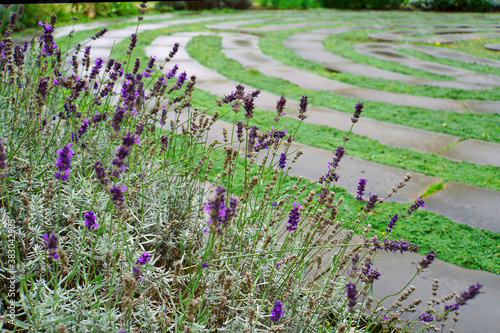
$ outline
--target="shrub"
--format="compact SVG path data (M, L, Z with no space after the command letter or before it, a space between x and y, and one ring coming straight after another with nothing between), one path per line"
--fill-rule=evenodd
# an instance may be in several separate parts
M366 180L359 181L357 215L353 220L342 220L342 191L335 187L337 168L344 155L350 132L344 137L324 175L316 183L288 176L288 172L302 152L290 150L298 129L290 134L281 120L287 98L279 98L272 130L260 130L252 121L258 91L248 91L241 85L208 108L200 109L191 106L196 79L169 62L179 49L177 43L159 67L153 55L145 65L132 57L138 36L132 33L126 59L98 59L90 63L91 45L83 44L81 60L73 53L71 67L66 69L63 55L53 38L55 18L42 25L43 33L36 44L15 45L11 37L12 21L0 46L0 95L5 102L0 121L0 219L1 295L2 331L116 332L267 331L317 332L409 328L446 320L448 315L481 292L479 283L445 305L433 300L425 312L408 321L400 316L415 309L421 299L400 308L415 288L401 289L399 302L382 312L381 301L372 298L370 289L380 275L373 263L378 251L416 251L419 247L404 240L379 239L370 232L369 218L383 207L384 198L364 193ZM233 123L225 126L214 141L210 135L221 114L231 114ZM431 264L436 255L432 250L416 266L413 280ZM303 95L297 117L302 121L307 117L308 99ZM419 198L398 218L404 218L424 204ZM352 126L359 120L363 110L362 102L355 105ZM411 180L408 174L390 192L389 197ZM396 228L397 214L388 223L389 230ZM214 116L207 115L208 109L216 109ZM104 29L90 40L107 33Z
M410 0L405 2L405 6L409 8L416 9L424 10L443 11L459 11L482 12L489 12L495 10L497 6L495 2L491 0Z

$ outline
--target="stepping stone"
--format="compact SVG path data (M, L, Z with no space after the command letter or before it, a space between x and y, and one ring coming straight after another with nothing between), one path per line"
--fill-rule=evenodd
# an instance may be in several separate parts
M500 61L495 60L491 59L474 56L458 51L453 50L446 48L434 46L416 45L405 44L401 44L400 47L405 48L413 49L427 54L436 57L451 59L471 63L475 63L492 67L500 67ZM499 49L500 51L500 44L498 44Z
M500 51L500 44L485 44L484 47L490 50L496 51Z
M467 291L469 285L479 283L483 284L482 293L462 307L460 311L459 319L455 326L455 332L496 332L500 323L498 313L498 300L500 296L500 276L492 273L464 268L437 259L411 283L417 288L404 304L421 296L424 301L411 318L415 318L425 311L426 303L432 297L431 290L433 279L439 279L438 299L453 292L458 295L462 292ZM374 294L379 299L385 296L398 292L414 275L419 261L423 259L423 255L412 253L389 253L385 251L379 251L374 260L375 266L383 275L373 285ZM452 314L443 332L449 332L453 325ZM388 308L398 297L390 297L384 303ZM453 299L444 304L453 304ZM442 304L437 307L442 308Z
M306 60L319 62L327 69L335 72L348 73L374 78L381 78L391 80L404 81L409 84L426 85L445 87L449 87L458 89L479 90L491 89L488 87L483 87L468 83L452 81L440 81L421 78L389 71L365 64L358 64L348 59L332 53L325 49L321 41L328 36L323 34L303 33L299 33L291 36L283 44L291 49ZM387 48L376 44L360 44L366 46L371 50L383 52ZM308 47L304 47L303 39L308 39L305 43ZM395 54L400 55L400 53Z
M439 153L439 155L445 156L450 159L457 161L466 161L477 164L488 164L500 167L500 144L491 142L474 139L469 139L460 142L449 148Z
M479 228L493 231L500 232L500 223L498 218L500 215L500 192L491 190L468 184L450 181L444 184L444 189L436 192L426 198L426 204L424 209L446 216L455 221Z

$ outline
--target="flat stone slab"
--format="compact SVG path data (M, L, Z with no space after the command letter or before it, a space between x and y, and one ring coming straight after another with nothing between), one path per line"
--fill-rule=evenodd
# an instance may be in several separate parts
M348 59L332 53L325 49L322 42L328 35L326 34L304 33L299 33L290 36L283 44L291 49L306 60L319 62L328 70L341 73L349 73L378 79L380 78L390 80L403 81L408 84L436 86L470 90L481 90L490 89L490 87L478 86L472 79L470 83L451 81L442 81L422 78L381 69L376 67L365 64L358 64ZM363 44L372 52L386 52L386 48L377 44ZM392 56L396 55L401 57L401 54L393 51Z
M468 184L450 181L444 184L444 189L436 192L426 198L426 204L424 209L446 216L455 221L479 228L500 232L500 192L491 190Z
M496 51L500 51L500 44L485 44L484 47L490 50Z
M500 296L500 276L492 273L463 268L437 259L411 283L417 288L404 304L421 297L424 301L413 314L411 318L416 318L425 311L426 303L431 297L433 279L439 279L438 299L448 294L455 292L458 296L462 292L467 291L469 285L481 283L483 293L468 302L460 310L459 320L455 325L455 332L497 332L500 324L500 319L498 307L498 300ZM385 296L398 292L415 273L417 264L425 257L419 254L409 253L402 254L379 251L374 260L376 267L383 275L373 285L374 294L379 299ZM453 325L451 315L443 332L449 332ZM390 296L383 304L389 306L398 298ZM453 304L454 299L444 303ZM442 308L444 304L439 304L437 308Z
M404 44L399 45L404 48L414 49L435 57L446 58L466 62L471 63L475 63L485 65L492 67L500 67L500 61L495 60L491 59L478 57L462 52L446 48L436 46L416 45ZM499 48L498 50L500 51L500 44L497 44Z
M466 161L478 164L485 164L500 167L500 144L491 142L474 139L469 139L460 142L438 154L453 160L460 161Z

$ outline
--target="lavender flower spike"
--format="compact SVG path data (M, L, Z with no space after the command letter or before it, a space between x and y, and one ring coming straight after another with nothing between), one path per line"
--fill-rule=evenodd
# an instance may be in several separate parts
M363 201L363 196L365 189L367 181L366 179L361 179L363 178L359 179L359 183L357 189L357 194L356 199L361 201L362 199Z
M475 285L470 285L468 291L463 292L460 294L461 295L456 297L457 304L460 305L465 305L468 300L472 299L482 292L478 291L482 288L482 284L478 283Z
M57 247L58 239L57 235L53 232L45 234L44 233L43 237L45 245L45 249L49 252L49 255L56 259L58 258L58 254L56 252Z
M85 222L86 227L87 225L88 230L98 228L98 224L96 222L96 216L95 216L93 211L91 210L89 211L88 211L84 214Z
M144 251L141 256L136 262L136 264L144 265L145 264L152 259L149 253L145 251Z
M272 310L270 319L273 321L277 322L283 315L282 302L278 300L276 300Z
M388 225L388 229L387 227L386 230L388 233L392 231L392 229L395 225L398 219L398 214L395 214L391 219Z
M70 148L72 144L68 143L66 146L61 149L57 149L57 153L59 156L56 162L56 166L57 166L59 171L55 173L55 178L63 180L67 180L68 177L70 173L71 162L71 158L75 152Z
M279 163L279 167L282 169L284 169L286 165L287 156L286 153L282 152L280 158Z
M288 224L289 224L286 228L286 230L291 231L297 229L298 224L300 221L300 212L299 210L301 206L301 204L297 202L293 202L295 203L292 203L293 208L290 210Z
M424 269L428 268L430 265L434 260L436 256L436 255L433 249L427 253L426 257L419 262L419 267L417 268L418 272L422 271Z
M6 168L6 162L5 164L6 156L5 149L3 145L3 138L0 138L0 170L4 170ZM0 179L2 179L5 177L6 173L7 172L3 171L0 175Z
M300 101L299 108L299 113L298 118L301 120L303 120L307 118L308 116L305 114L307 110L308 104L308 96L303 95Z
M357 293L356 286L353 282L348 282L346 285L346 293L348 300L348 311L352 313L355 313L355 308L357 304Z

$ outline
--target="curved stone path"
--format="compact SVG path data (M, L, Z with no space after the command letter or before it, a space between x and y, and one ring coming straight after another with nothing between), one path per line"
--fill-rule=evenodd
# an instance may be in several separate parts
M153 23L144 22L139 29L139 33L174 25L219 20L220 23L206 25L212 29L232 29L236 32L183 32L158 37L145 50L148 55L163 55L169 53L174 42L180 43L181 47L174 60L181 69L198 76L197 87L219 96L230 93L239 82L233 81L193 60L183 48L190 39L201 34L219 34L223 39L224 54L238 61L247 68L256 68L265 75L279 77L309 89L329 90L334 93L365 100L378 100L400 105L414 105L431 109L442 109L462 112L466 110L459 101L401 94L357 87L325 78L287 66L263 54L258 47L258 38L252 32L324 25L327 21L313 21L289 23L242 29L238 26L261 22L273 22L268 18L259 18L259 14L252 13L247 15L176 19L168 14L169 21ZM438 153L451 159L500 166L500 144L469 139L462 141L457 137L364 118L354 128L354 132L377 140L386 145L409 148L429 153ZM468 284L481 282L487 292L463 311L455 332L495 332L500 326L500 317L496 305L500 295L500 277L494 274L465 269L438 260L413 283L421 288L414 295L429 298L432 278L439 278L441 282L440 296L451 291L465 290ZM438 87L448 84L456 88L467 89L488 89L499 82L496 76L488 83L488 75L458 69L454 74L457 80L448 82L432 80L417 81L412 77L375 68L357 67L354 62L330 53L318 46L329 34L358 29L360 25L351 27L323 28L290 36L286 46L306 59L353 72L363 69L373 77L380 77L415 84L432 84ZM451 218L455 221L469 224L481 228L500 231L500 225L497 221L500 214L500 193L471 185L454 182L447 182L444 189L427 198L425 208ZM339 184L352 194L356 192L357 180L362 177L373 180L368 182L367 191L383 194L406 174L406 170L347 156L341 163ZM414 262L421 261L422 255L399 256L382 253L377 258L378 266L385 274L374 286L375 295L380 296L396 290L399 286L394 281L405 281L415 270ZM299 159L290 172L314 180L324 172L333 155L331 151L294 143L294 148L303 150L307 159ZM330 126L346 130L350 123L350 114L322 107L310 107L308 122ZM135 33L135 25L107 33L92 44L93 58L101 56L107 60L111 46ZM391 199L402 202L411 202L431 184L440 181L435 177L413 172L412 182ZM490 66L498 66L497 62L486 59L467 58L456 52L436 54L439 50L424 45L412 46L422 52L436 56L475 62L483 61ZM498 101L466 101L465 105L476 112L499 113L500 105ZM424 29L414 27L403 33L380 32L377 38L398 41L422 37L408 37L413 34L422 33ZM274 110L279 96L263 91L256 101L257 107L266 110ZM441 41L456 39L449 27L441 26L424 32L438 32ZM289 100L287 104L286 113L292 116L297 114L298 102ZM407 46L402 44L380 43L381 47L388 51ZM465 34L460 34L460 38L470 38L476 28L470 26ZM391 25L365 25L374 29L391 29ZM487 29L488 25L484 24L479 30ZM220 129L224 122L216 122ZM257 88L246 86L247 91ZM368 45L356 45L362 49ZM232 21L223 20L229 17Z

